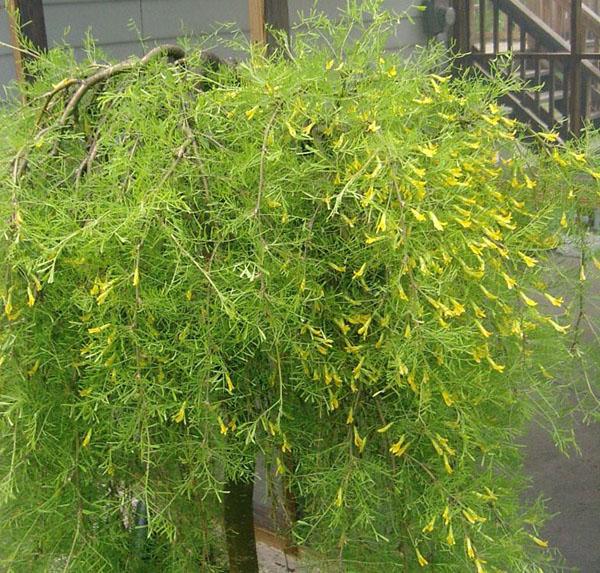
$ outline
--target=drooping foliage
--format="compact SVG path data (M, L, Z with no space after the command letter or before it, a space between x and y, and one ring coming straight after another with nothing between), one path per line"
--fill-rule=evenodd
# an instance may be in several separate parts
M558 243L579 196L596 193L598 175L578 149L556 145L554 133L538 136L535 145L522 143L522 128L506 116L497 100L516 84L499 73L490 79L448 74L434 49L406 58L383 49L399 20L376 10L365 21L361 8L352 5L337 24L317 14L305 20L288 49L269 57L254 48L236 65L205 66L203 50L159 50L145 60L101 67L94 52L80 64L64 51L53 51L36 63L39 80L28 89L27 102L2 110L0 208L1 321L0 564L11 570L123 571L131 567L142 546L147 571L219 570L222 566L221 501L225 479L251 476L258 453L285 479L300 508L293 535L314 550L311 555L345 571L415 571L428 565L435 571L536 571L552 558L539 534L540 507L522 507L519 436L537 411L554 426L564 398L550 370L569 358L563 343L570 323L561 294L544 285L545 260ZM143 501L149 523L139 536L131 500Z

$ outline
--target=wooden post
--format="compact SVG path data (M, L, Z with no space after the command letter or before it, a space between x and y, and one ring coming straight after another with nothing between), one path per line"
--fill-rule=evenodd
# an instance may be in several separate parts
M31 82L32 77L27 73L24 66L26 59L32 57L27 50L28 45L22 45L21 38L25 38L36 51L45 51L48 47L42 0L9 0L7 5L10 24L11 42L14 47L13 52L17 77L19 80L24 78Z
M268 30L270 28L282 30L289 34L290 27L289 20L288 0L249 0L249 15L250 33L251 41L262 44L267 45L269 52L273 50L276 44L275 40Z
M258 564L253 514L253 496L254 480L246 481L232 479L227 482L227 492L224 497L224 523L229 561L229 573L258 573L259 569Z
M471 8L470 10L471 0L453 0L453 5L456 15L456 21L454 27L455 43L457 52L462 55L469 53L471 51L470 40L470 20Z
M569 64L570 70L569 76L570 88L569 116L570 114L569 129L572 135L576 137L580 135L582 124L582 104L583 97L582 74L582 63L581 56L584 51L584 36L582 26L582 0L571 0L571 31L570 40L571 56Z

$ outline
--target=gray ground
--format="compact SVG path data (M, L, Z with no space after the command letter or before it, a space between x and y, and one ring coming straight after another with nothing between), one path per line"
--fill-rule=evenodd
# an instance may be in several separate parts
M585 424L579 420L575 428L577 441L582 455L573 454L568 459L556 449L548 435L538 428L533 427L526 441L526 471L533 479L532 496L541 494L548 499L548 510L556 516L549 522L544 532L551 545L558 548L565 558L568 566L583 573L600 573L600 423ZM587 351L600 359L600 341L592 335L592 330L600 331L600 273L592 267L588 272L589 293L587 298L584 342L588 344ZM560 263L560 268L572 268L576 263L578 253L574 249L564 248ZM600 393L599 373L590 373L591 381ZM595 244L600 240L596 236Z
M600 423L589 426L578 424L576 429L578 442L582 452L581 456L572 456L568 459L556 449L547 434L537 428L532 430L527 440L526 472L533 477L533 489L548 499L548 510L557 514L546 527L544 534L552 546L557 547L566 559L567 565L585 573L600 573Z

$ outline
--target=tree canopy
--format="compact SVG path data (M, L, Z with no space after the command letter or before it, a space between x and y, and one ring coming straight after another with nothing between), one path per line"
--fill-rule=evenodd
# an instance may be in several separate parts
M523 141L526 130L507 116L497 101L517 84L500 70L492 79L448 72L435 48L407 58L384 50L400 19L375 8L365 21L362 6L352 5L336 24L316 12L305 19L292 41L270 56L250 47L237 65L206 65L205 49L159 48L143 59L105 65L93 47L79 64L67 50L53 50L35 63L38 80L27 89L27 102L2 109L0 139L0 294L2 302L0 353L0 564L14 570L118 571L132 561L133 498L147 507L146 553L152 566L165 571L222 570L221 503L227 481L251 479L259 452L299 502L292 534L327 562L349 571L416 570L429 564L435 571L537 571L553 558L538 532L544 512L522 504L519 435L537 412L554 424L565 400L551 370L569 357L565 339L571 317L562 311L564 294L547 286L545 259L558 244L580 196L596 192L599 174L578 147L556 145L556 134L538 135L534 146Z

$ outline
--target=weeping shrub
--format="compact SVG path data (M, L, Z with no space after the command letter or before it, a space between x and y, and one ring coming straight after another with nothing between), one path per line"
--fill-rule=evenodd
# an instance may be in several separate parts
M143 59L103 65L94 49L78 64L66 50L54 50L36 62L37 82L25 89L27 102L2 109L0 208L1 321L0 562L6 570L144 571L226 571L223 500L252 482L259 452L299 504L291 535L322 566L347 571L503 571L549 571L554 555L540 535L542 507L522 505L519 435L537 412L557 429L565 394L553 375L570 357L565 343L571 318L561 293L544 284L548 256L557 245L580 196L595 193L598 174L580 149L558 145L554 134L539 135L534 146L523 143L525 129L506 116L497 100L517 85L500 72L490 79L446 73L437 51L428 49L408 60L383 50L399 19L374 7L369 19L353 4L337 24L315 13L306 19L289 46L270 56L250 47L238 65L207 65L203 49L158 48ZM230 571L252 571L252 538L236 553L234 536L229 541ZM555 438L564 446L571 433L556 429Z

